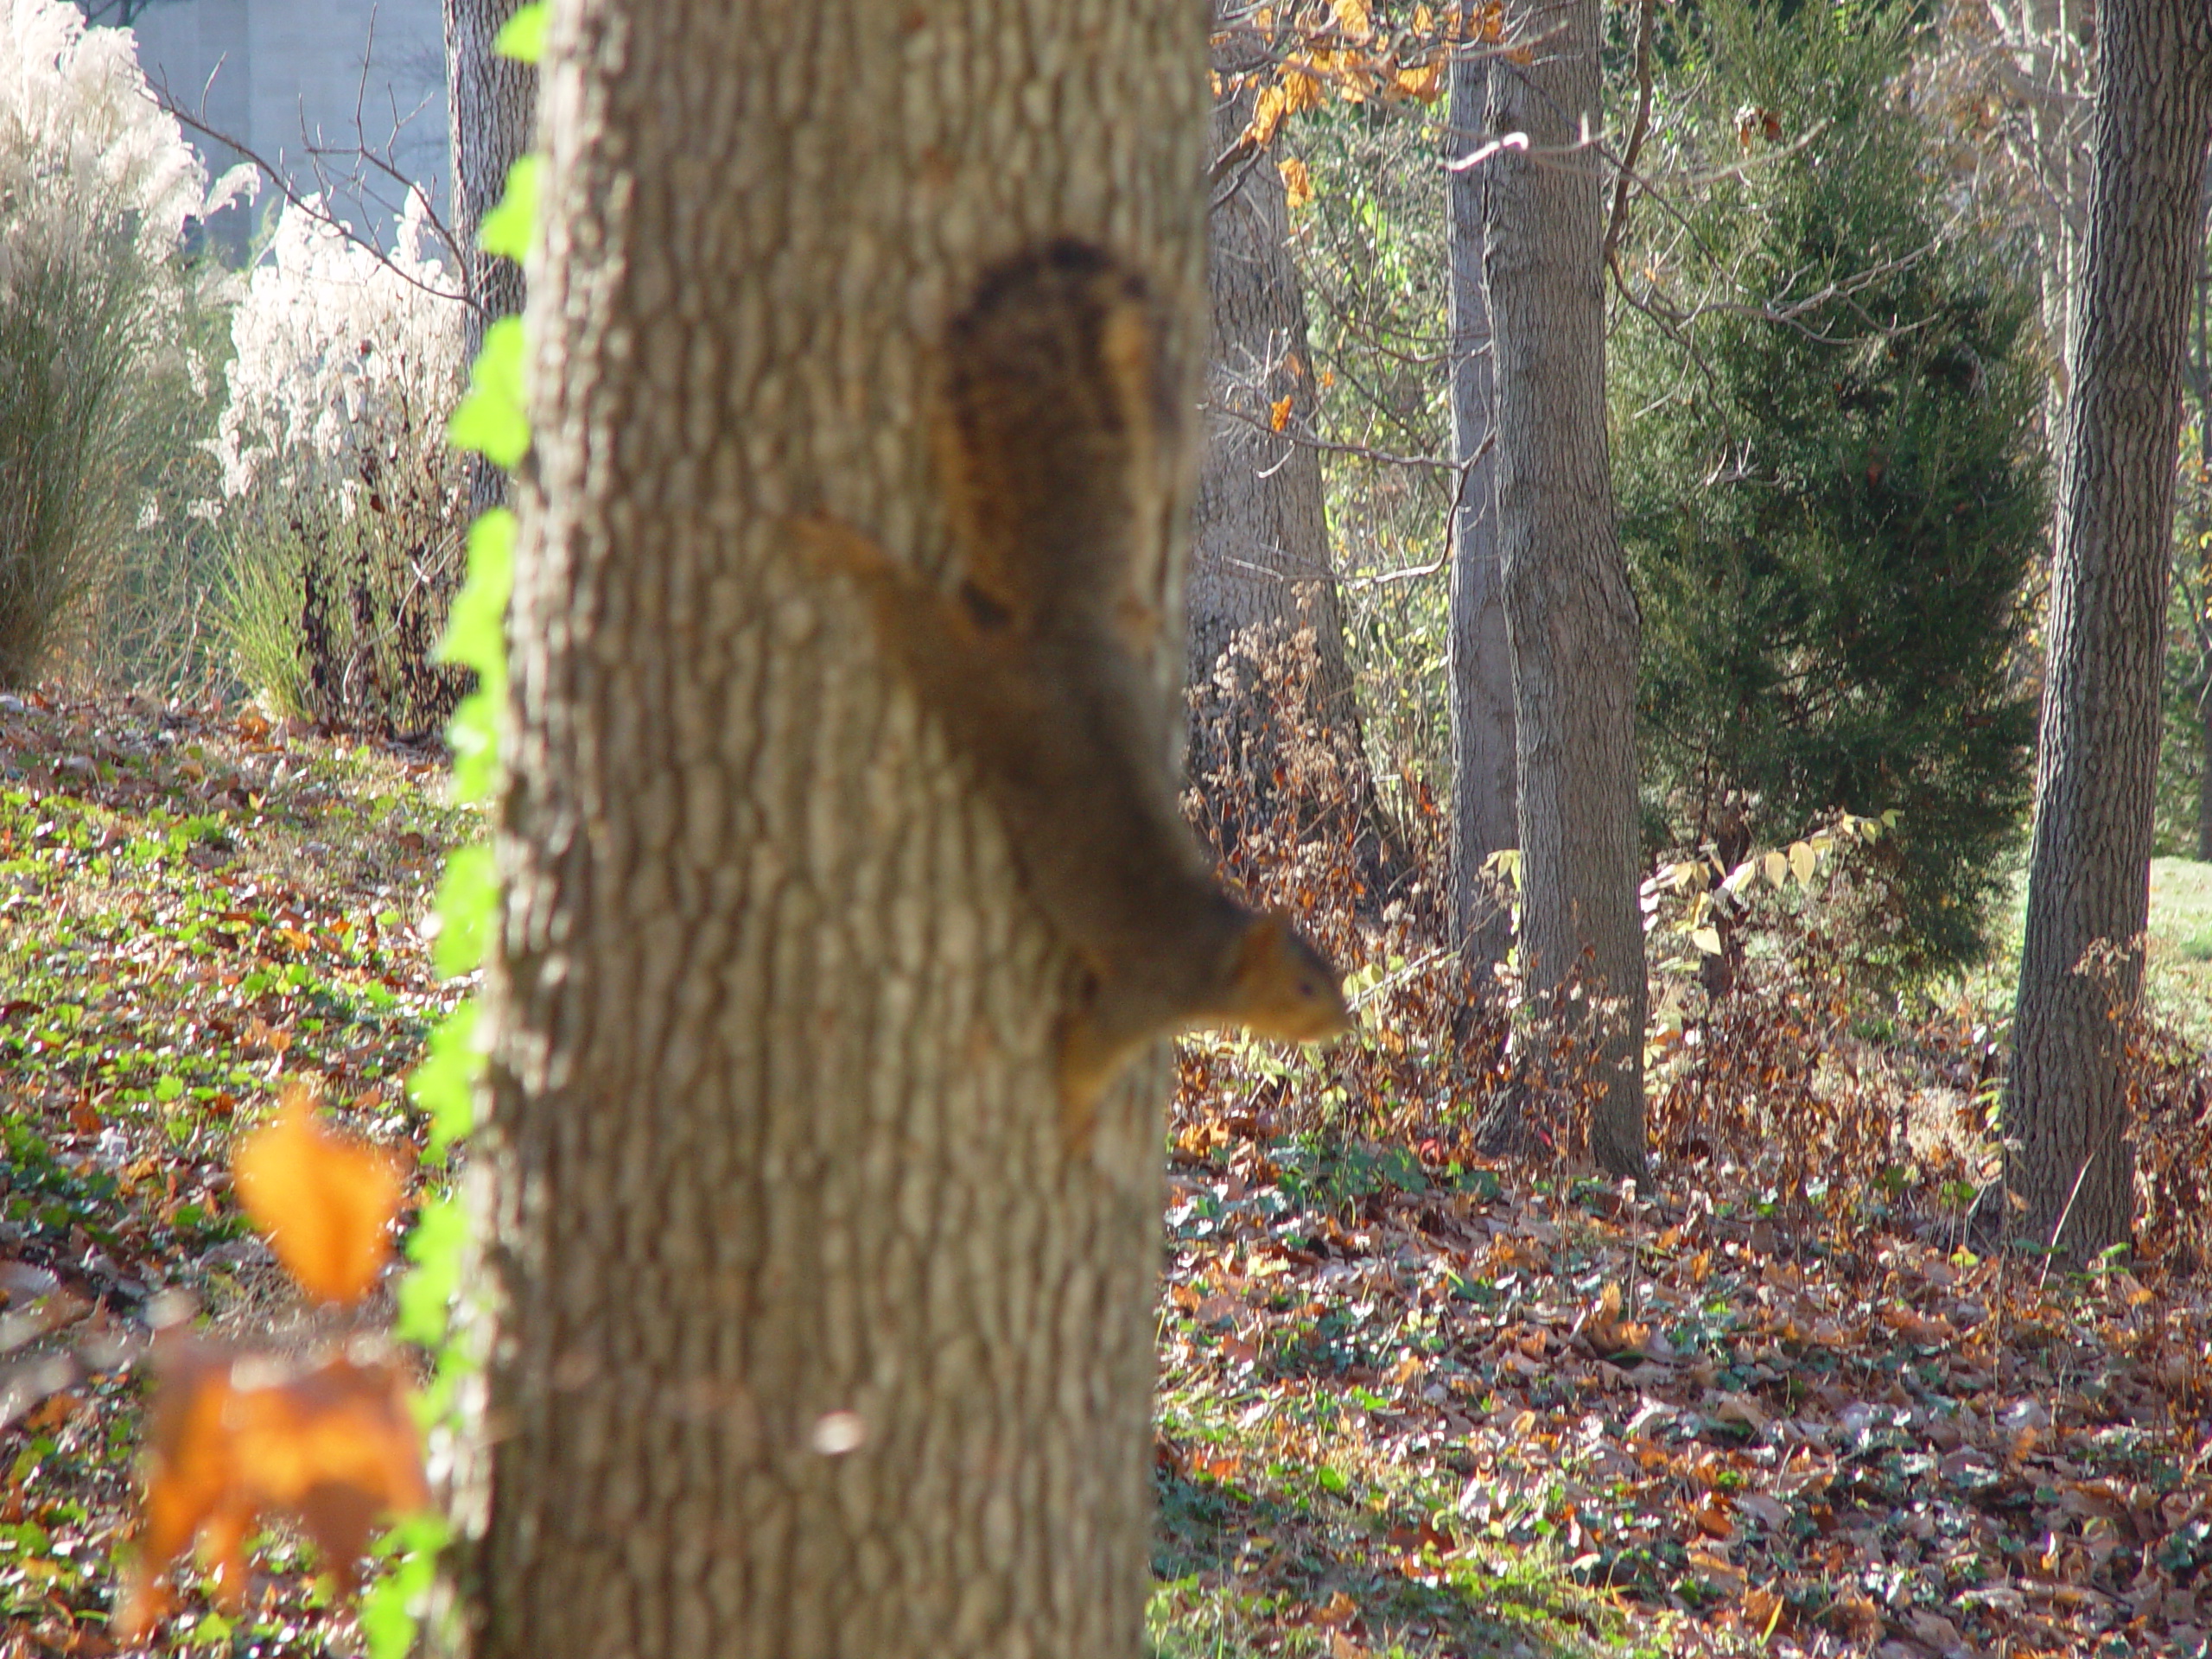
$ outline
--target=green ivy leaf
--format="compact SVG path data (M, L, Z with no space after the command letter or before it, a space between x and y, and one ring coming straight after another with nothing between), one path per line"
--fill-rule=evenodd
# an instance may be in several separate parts
M395 1331L399 1338L434 1350L446 1340L449 1309L460 1292L461 1264L468 1232L467 1218L460 1201L450 1196L423 1205L406 1249L414 1268L399 1283Z
M493 323L486 332L484 346L471 371L470 390L448 422L448 436L454 447L480 453L504 469L513 469L529 448L529 429L523 401L523 335L520 318L506 317Z
M433 966L441 976L450 978L467 972L480 964L496 905L497 883L492 851L488 846L476 845L458 849L451 855L438 891L436 906L441 925L433 946Z
M451 1529L442 1516L427 1513L402 1519L372 1545L372 1553L390 1564L361 1597L357 1619L365 1638L368 1659L405 1659L414 1646L421 1613L435 1587L438 1556L451 1541Z
M534 64L542 59L548 18L548 7L543 0L535 0L531 3L520 6L502 27L493 41L493 52L517 60Z
M436 646L436 659L473 669L486 686L496 683L504 690L506 656L504 620L511 593L516 520L512 512L501 507L481 514L468 531L466 580L450 610L446 629Z
M485 1057L477 1042L479 1005L474 997L463 1001L431 1033L425 1058L408 1078L409 1097L430 1118L430 1133L424 1159L434 1164L442 1162L451 1142L467 1135L473 1127L473 1090L485 1066Z
M519 262L526 257L536 223L541 157L532 153L518 158L511 167L502 200L483 219L478 238L479 246L487 251L505 256Z

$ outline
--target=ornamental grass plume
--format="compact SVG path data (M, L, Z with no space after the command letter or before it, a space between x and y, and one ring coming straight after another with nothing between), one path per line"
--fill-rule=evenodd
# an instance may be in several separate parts
M158 383L193 376L181 327L191 284L181 253L188 222L207 217L251 181L250 171L234 168L211 192L204 168L147 87L129 31L86 28L79 11L61 0L0 0L0 685L24 683L49 661L80 604L111 571L148 508L148 480L158 470L171 401L154 392Z

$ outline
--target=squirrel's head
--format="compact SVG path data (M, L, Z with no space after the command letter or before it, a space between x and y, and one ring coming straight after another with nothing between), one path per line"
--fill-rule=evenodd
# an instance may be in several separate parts
M1354 1027L1335 969L1280 915L1269 914L1255 918L1238 942L1233 976L1232 1006L1224 1012L1257 1034L1282 1040L1306 1042L1342 1035Z

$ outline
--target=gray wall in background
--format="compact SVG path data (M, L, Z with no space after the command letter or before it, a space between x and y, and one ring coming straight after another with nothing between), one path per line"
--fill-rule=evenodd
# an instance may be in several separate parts
M386 244L404 187L375 170L357 168L351 153L362 144L391 160L405 179L423 185L441 217L447 212L448 156L441 0L155 0L132 17L142 69L177 105L277 167L303 193L319 188L310 145L342 152L322 158L323 169L334 183L360 173L365 195L339 190L334 206L356 227ZM213 175L239 159L234 151L187 130ZM220 241L242 247L250 228L242 217L213 231ZM276 213L283 198L264 183L254 215Z

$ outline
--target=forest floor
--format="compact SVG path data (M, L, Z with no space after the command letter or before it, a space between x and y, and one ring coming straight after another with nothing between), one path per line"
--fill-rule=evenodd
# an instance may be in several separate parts
M1154 1643L1163 1656L1775 1653L2203 1653L2212 1628L2212 1296L2169 1255L2085 1276L1967 1249L1962 1205L1912 1194L1837 1211L1729 1163L1662 1172L1648 1198L1563 1172L1461 1157L1433 1136L1324 1134L1281 1122L1287 1068L1242 1056L1185 1070L1174 1119L1161 1298ZM106 1623L131 1522L148 1305L177 1290L233 1332L289 1319L289 1292L235 1208L226 1160L235 1128L267 1114L280 1079L313 1074L349 1129L397 1147L423 1135L400 1082L456 988L436 981L419 930L445 849L476 830L474 814L443 805L435 758L328 740L242 713L176 715L151 706L0 696L0 1656L114 1653ZM156 1649L250 1655L359 1651L359 1630L301 1540L279 1528L259 1537L245 1611L226 1618L189 1572ZM2154 976L2184 1003L2212 974L2212 882L2180 866L2164 871ZM1853 1072L1922 1070L1974 1141L1974 1085L1874 1033Z

